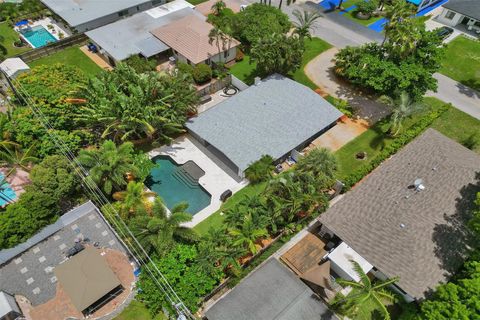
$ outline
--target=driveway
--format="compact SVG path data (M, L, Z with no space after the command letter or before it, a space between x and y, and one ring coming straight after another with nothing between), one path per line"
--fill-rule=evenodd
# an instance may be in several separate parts
M384 117L389 113L388 107L376 101L374 97L368 96L361 92L355 89L349 84L344 82L335 75L333 71L334 64L333 61L335 55L339 50L336 48L331 48L309 62L304 69L307 76L321 89L331 95L348 101L350 105L354 108L358 116L370 122L375 122Z

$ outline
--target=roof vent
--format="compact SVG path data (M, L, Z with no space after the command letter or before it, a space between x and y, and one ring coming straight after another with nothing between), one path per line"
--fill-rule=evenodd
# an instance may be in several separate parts
M401 223L400 226L401 228L405 228L405 224Z
M414 186L416 191L421 191L425 189L425 186L423 184L423 180L421 179L416 179L414 182Z

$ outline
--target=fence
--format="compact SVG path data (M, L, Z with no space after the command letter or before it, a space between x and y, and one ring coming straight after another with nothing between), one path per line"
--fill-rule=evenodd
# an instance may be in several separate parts
M65 48L69 47L86 42L89 38L84 34L76 34L43 47L31 50L18 55L17 56L27 63L34 61L43 57L48 56L65 49Z
M242 91L248 88L249 86L239 79L233 75L231 75L231 84L237 88L241 91Z
M216 81L212 81L203 87L199 88L197 91L197 95L200 97L214 93L230 85L232 80L231 79L231 75L227 75L225 78L214 80Z

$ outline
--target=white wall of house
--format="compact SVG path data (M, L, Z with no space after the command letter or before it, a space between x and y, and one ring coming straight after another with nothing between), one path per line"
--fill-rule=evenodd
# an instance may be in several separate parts
M441 13L437 18L438 21L442 23L453 27L457 25L463 20L465 16L461 14L451 10L444 8Z
M215 62L220 62L226 63L231 61L235 59L237 51L237 47L234 47L225 52L222 52L213 56L208 59L201 62L199 63L203 63L210 64L209 60ZM189 63L189 62L187 58L179 53L180 52L173 51L174 55L178 62L187 63ZM193 63L190 63L191 64L193 65Z
M130 16L136 13L145 11L159 5L166 3L166 0L153 0L148 2L117 12L102 17L73 27L79 32L85 32L105 25L119 20L126 17Z

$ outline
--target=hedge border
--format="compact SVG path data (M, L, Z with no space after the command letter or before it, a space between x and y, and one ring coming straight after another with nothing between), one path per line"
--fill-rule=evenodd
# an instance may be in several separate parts
M448 110L453 107L449 102L430 112L424 116L403 133L394 139L392 143L386 147L367 164L360 167L348 175L343 181L344 185L343 192L347 191L360 181L377 167L384 161L399 151L404 146L409 143L418 136L425 130L438 118Z

